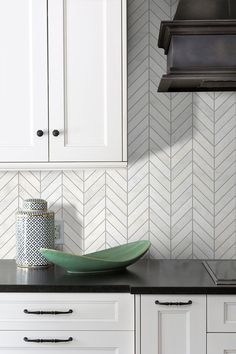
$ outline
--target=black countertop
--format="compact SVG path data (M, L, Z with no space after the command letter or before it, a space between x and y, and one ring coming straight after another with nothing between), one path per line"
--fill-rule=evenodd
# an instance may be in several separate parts
M14 260L0 260L0 292L125 292L135 294L236 294L236 285L228 285L218 286L214 283L201 261L195 260L148 260L144 259L122 272L117 272L83 275L68 274L63 269L53 266L46 269L28 269L17 268Z

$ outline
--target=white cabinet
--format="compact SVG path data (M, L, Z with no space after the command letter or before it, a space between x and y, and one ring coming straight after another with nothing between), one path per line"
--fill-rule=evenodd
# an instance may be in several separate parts
M236 354L236 335L232 333L219 333L215 334L211 333L207 335L207 354Z
M236 332L236 296L232 295L211 295L207 297L207 332Z
M125 166L127 159L127 111L126 44L127 40L126 19L126 0L0 0L0 42L2 47L0 62L0 108L1 120L0 143L0 168L37 169L68 168L88 166Z
M134 296L127 294L116 294L69 293L44 293L40 294L34 293L0 293L0 308L1 312L0 325L0 354L21 354L25 353L36 354L55 354L59 352L63 354L75 353L82 354L134 354Z
M133 336L131 332L112 331L108 332L96 331L93 332L87 331L12 331L0 332L0 354L23 354L27 353L32 354L78 354L134 354ZM56 339L62 341L57 343L43 342L39 343L33 341L39 339L49 341L52 339Z
M50 161L123 161L123 143L122 139L123 123L122 92L123 88L122 59L122 0L49 0L49 94L50 108L49 115L50 119L49 130L59 129L60 134L57 138L50 134Z
M2 162L27 162L31 161L42 162L48 160L48 114L47 91L47 0L0 0L0 44L1 48L0 63L0 120L1 124L0 135L0 169ZM38 130L46 132L41 138L36 135Z
M8 331L13 330L33 330L37 331L52 330L84 330L92 331L96 330L103 331L134 331L134 296L129 294L103 293L94 294L86 293L73 293L69 294L59 293L43 293L39 294L21 293L16 294L12 293L0 293L0 330ZM56 315L50 313L52 311L59 311L62 312ZM38 311L49 312L49 313L38 314Z
M207 354L236 354L236 295L208 295L207 298Z
M206 297L193 295L186 296L172 295L141 295L141 354L206 354Z

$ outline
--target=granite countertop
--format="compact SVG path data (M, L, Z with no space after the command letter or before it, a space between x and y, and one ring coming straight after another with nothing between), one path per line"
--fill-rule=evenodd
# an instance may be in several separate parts
M236 294L236 286L230 285L218 286L214 283L201 261L195 260L148 260L144 259L122 272L117 272L83 275L68 274L61 268L52 266L46 269L29 269L17 268L14 260L0 260L0 292L124 292L134 294Z

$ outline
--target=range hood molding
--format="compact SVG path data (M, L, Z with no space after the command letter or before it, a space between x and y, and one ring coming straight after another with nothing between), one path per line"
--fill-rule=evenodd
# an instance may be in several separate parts
M236 20L234 21L175 21L161 21L160 32L158 42L158 47L164 49L166 55L168 54L171 38L175 35L183 35L181 36L188 35L236 35Z
M210 20L214 21L219 20L236 20L236 0L180 0L174 17L174 21L197 20L205 21Z
M234 64L233 58L236 58L236 0L180 0L175 17L173 21L162 21L161 23L158 44L158 48L163 48L167 57L167 75L163 75L158 90L159 92L223 91L236 91L236 59ZM209 5L218 18L214 19L214 16L208 11L204 12L204 7Z

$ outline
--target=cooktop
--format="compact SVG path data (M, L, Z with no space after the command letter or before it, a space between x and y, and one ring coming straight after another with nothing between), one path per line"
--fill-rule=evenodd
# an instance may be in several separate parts
M212 278L216 285L235 285L236 283L236 260L210 260L208 261L204 261L203 263L208 272Z

